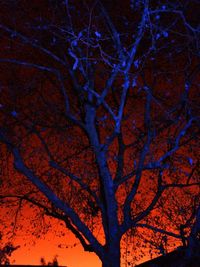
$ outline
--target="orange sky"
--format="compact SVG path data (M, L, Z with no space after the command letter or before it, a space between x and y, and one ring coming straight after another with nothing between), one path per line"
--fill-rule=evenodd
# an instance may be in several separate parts
M70 267L101 267L101 263L98 257L93 253L85 252L80 243L71 232L64 227L59 220L46 217L44 219L46 224L51 226L47 233L43 233L45 226L36 221L39 218L34 219L34 210L27 205L25 205L22 210L23 216L19 216L18 215L16 229L12 221L15 216L14 210L7 208L0 208L0 231L3 235L3 239L2 243L11 242L15 246L21 245L16 251L15 250L10 258L11 264L29 264L38 265L42 256L46 262L52 261L57 254L59 265ZM38 226L36 232L39 231L40 237L38 238L33 233L33 229Z
M14 243L22 245L19 249L14 252L11 258L11 263L20 264L40 264L40 258L43 257L45 258L46 262L51 261L57 255L59 264L69 267L100 267L101 263L98 258L94 253L90 253L83 251L81 245L76 245L78 246L73 247L75 239L71 233L67 232L65 237L56 237L52 232L42 238L37 240L35 245L30 244L24 245L24 241L20 240L20 237L14 239ZM68 244L72 245L69 248L65 248ZM60 244L62 244L62 248L57 247Z
M101 262L97 256L93 253L85 252L82 247L80 243L69 230L62 226L61 226L59 221L51 218L51 223L52 227L47 234L41 234L41 238L37 238L31 234L31 231L27 232L28 225L26 221L24 222L24 226L17 231L15 236L10 240L15 246L20 245L20 248L14 251L10 259L11 264L31 264L36 265L40 264L41 257L43 257L46 262L52 261L57 254L59 265L70 267L102 267ZM149 260L147 252L147 256L142 258L137 264L145 261ZM12 227L8 226L9 229L12 233ZM31 216L31 213L28 214Z
M46 262L52 261L53 257L57 255L57 257L59 264L64 266L71 267L102 267L101 263L97 256L93 253L85 252L80 244L74 247L72 246L76 241L74 237L71 233L67 232L65 237L57 237L52 233L50 233L43 238L42 239L38 239L35 245L28 245L24 246L23 242L19 237L15 239L16 244L21 244L21 247L15 251L10 259L11 263L20 264L31 264L38 265L40 262L40 258L43 257L45 258ZM144 262L150 259L148 257L144 257L141 261L136 263ZM63 248L68 244L72 245L67 248ZM61 242L62 248L57 247Z
M97 256L93 253L85 252L82 247L80 243L74 236L70 231L61 226L59 221L52 219L52 228L47 234L43 234L40 238L33 237L29 231L27 234L26 229L27 225L19 231L17 231L15 237L10 240L15 245L21 245L12 255L10 259L11 264L31 264L36 265L40 264L41 257L43 257L47 263L52 260L56 255L60 266L61 265L71 267L102 267L101 262ZM149 256L148 251L146 255L141 260L137 261L137 264L149 260ZM59 234L62 233L62 236ZM135 253L135 251L132 252ZM157 255L154 256L157 257ZM124 266L124 264L121 265Z

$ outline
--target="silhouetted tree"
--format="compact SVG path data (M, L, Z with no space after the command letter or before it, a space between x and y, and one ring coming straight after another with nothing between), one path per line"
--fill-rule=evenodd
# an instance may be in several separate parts
M0 246L0 265L9 265L10 263L10 262L9 258L14 251L19 248L19 246L15 246L11 243L8 243L4 246ZM0 241L2 241L2 234L0 231Z
M51 261L53 262L48 262L47 264L44 258L41 258L40 262L42 266L59 266L57 258L57 256L55 256L53 260Z
M159 248L163 254L163 246L175 240L182 240L183 234L177 226L181 211L172 205L174 199L181 204L181 199L191 201L199 196L199 166L198 162L199 132L199 111L198 76L200 68L199 59L199 44L198 5L198 1L193 0L173 1L61 1L22 1L1 1L1 19L0 23L1 39L0 66L1 70L0 121L0 134L2 161L2 181L0 197L5 204L6 199L16 199L20 206L24 203L28 202L44 211L46 215L54 217L64 222L66 226L79 240L85 251L96 252L104 267L119 267L121 255L120 242L122 247L127 242L132 242L135 248L140 248L153 241L151 233L155 234L155 239L161 241ZM193 232L191 219L188 234L183 236L190 239ZM192 213L192 206L182 223L186 223ZM172 218L169 225L165 218ZM127 256L126 263L130 265L130 260ZM6 163L9 167L9 174L6 168ZM11 170L12 162L15 170Z

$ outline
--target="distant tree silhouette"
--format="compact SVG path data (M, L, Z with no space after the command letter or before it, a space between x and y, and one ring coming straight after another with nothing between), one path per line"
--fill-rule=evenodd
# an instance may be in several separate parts
M10 262L9 258L14 251L20 247L18 246L14 246L13 244L9 243L5 244L7 245L1 246L0 247L0 265L9 265L10 263ZM2 234L0 231L0 242L2 239Z
M182 242L192 247L193 235L199 228L192 213L197 214L199 203L199 135L200 131L199 88L199 46L198 1L188 0L163 1L157 0L125 1L78 1L19 1L0 1L0 48L0 76L1 80L0 103L1 178L0 193L0 202L14 209L9 203L16 204L15 226L19 216L23 214L23 205L29 204L38 208L40 214L59 219L74 234L86 251L93 252L100 258L103 267L118 267L132 265L138 256L144 256L145 249L149 248L149 253L164 253Z
M45 259L42 257L40 261L41 265L44 266L59 266L58 259L57 261L57 256L55 256L53 260L51 261L53 262L50 262L46 263Z

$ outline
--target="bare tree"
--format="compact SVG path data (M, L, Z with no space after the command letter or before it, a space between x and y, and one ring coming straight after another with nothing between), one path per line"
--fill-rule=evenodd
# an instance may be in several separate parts
M168 237L181 240L183 235L175 226L181 211L175 209L170 198L189 200L199 197L199 165L198 157L199 133L198 76L200 68L199 59L199 32L198 17L194 11L198 8L198 1L128 1L69 1L65 1L31 1L1 1L1 16L0 29L2 38L0 58L1 78L0 113L0 136L2 156L2 188L0 197L4 203L9 199L16 199L20 207L23 203L28 202L40 208L46 215L54 217L64 222L66 226L79 240L85 251L95 252L102 262L102 267L119 267L121 254L120 244L127 232L132 236L139 232L145 241L145 231L159 234L162 239ZM12 163L15 170L10 171L15 179L6 172L5 164L11 168ZM165 220L168 216L174 219L168 226ZM192 213L192 206L185 219L184 224Z

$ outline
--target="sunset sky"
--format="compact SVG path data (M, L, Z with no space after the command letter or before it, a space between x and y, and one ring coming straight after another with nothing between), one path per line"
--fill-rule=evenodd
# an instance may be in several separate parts
M76 239L68 232L64 238L57 237L53 234L49 234L43 238L37 240L35 245L28 244L24 247L24 240L22 241L18 238L16 238L16 244L21 244L20 248L14 252L11 258L11 263L20 264L32 264L36 265L40 263L41 257L45 258L46 262L52 261L55 255L59 256L57 258L60 265L71 267L100 267L101 264L98 258L94 253L84 252L80 244L77 246L73 247L73 242ZM58 247L61 242L62 248ZM65 248L67 244L70 248Z
M97 256L93 253L85 252L79 242L70 232L59 226L60 225L58 222L54 222L54 229L60 229L59 234L61 230L64 235L65 236L59 237L54 230L48 234L44 235L39 239L32 238L28 234L22 232L16 235L18 236L12 239L14 244L19 245L20 243L20 248L15 251L12 255L10 259L12 264L31 264L38 265L42 256L47 262L52 261L56 255L59 263L59 264L64 266L71 267L101 267L101 263ZM150 260L148 256L142 258L144 259L137 261L138 264L145 261Z

